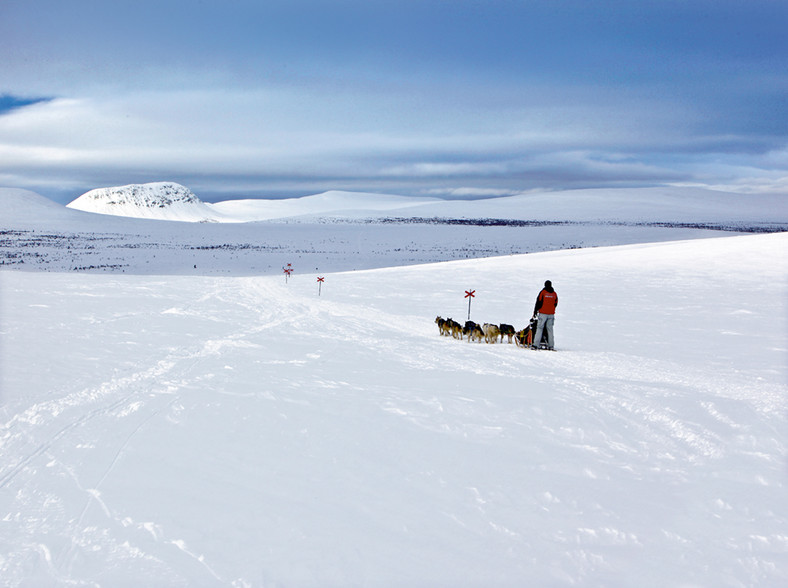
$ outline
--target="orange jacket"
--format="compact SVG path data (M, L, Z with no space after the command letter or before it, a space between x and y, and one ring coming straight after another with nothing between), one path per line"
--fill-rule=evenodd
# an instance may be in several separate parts
M549 291L545 288L538 295L534 309L534 315L538 312L544 314L555 314L556 309L558 302L558 297L555 291Z

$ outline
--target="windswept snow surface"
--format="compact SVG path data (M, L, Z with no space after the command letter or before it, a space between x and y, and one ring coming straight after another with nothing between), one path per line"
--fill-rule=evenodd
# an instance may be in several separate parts
M0 272L2 295L2 427L0 431L0 578L9 586L788 586L788 501L786 497L786 319L788 234L773 234L511 256L355 272L326 273L320 297L315 275L232 277ZM543 280L551 278L560 296L556 353L528 351L508 344L474 344L438 336L435 315L466 319L465 289L476 289L470 313L475 321L525 325Z

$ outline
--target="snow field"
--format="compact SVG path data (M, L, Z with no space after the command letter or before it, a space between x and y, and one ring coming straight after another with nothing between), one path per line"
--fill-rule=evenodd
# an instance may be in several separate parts
M209 278L2 272L2 427L0 431L0 575L9 585L392 586L667 586L773 586L788 582L788 507L786 503L786 299L788 288L785 234L778 234L533 254L357 272L327 273L320 298L314 275ZM476 289L470 317L478 322L505 322L524 327L543 281L551 278L560 297L556 326L557 353L527 351L508 344L484 345L440 337L433 321L437 314L463 322L468 314L464 290Z

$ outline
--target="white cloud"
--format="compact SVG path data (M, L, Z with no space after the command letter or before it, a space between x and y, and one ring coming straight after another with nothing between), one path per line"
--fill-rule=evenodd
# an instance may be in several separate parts
M421 193L428 195L458 198L488 198L519 195L525 193L521 191L494 188L472 187L459 187L451 188L448 187L444 188L436 188L425 190ZM540 189L535 191L544 191Z
M720 191L747 194L778 194L788 196L788 175L753 175L739 177L729 182L683 182L669 184L678 187L700 187Z
M683 137L663 112L653 120L662 128L645 128L635 123L639 114L634 102L615 109L590 100L588 104L561 104L496 108L495 97L486 103L478 94L444 105L444 95L410 94L408 87L387 92L309 85L302 87L280 85L257 90L221 89L109 93L80 98L58 99L15 110L0 117L0 176L16 178L15 186L36 186L61 178L65 187L80 178L85 188L144 181L193 179L208 190L227 194L252 188L257 193L267 186L287 186L289 190L318 191L337 188L424 194L434 189L450 197L488 197L532 190L630 183L698 182L708 185L741 183L753 190L778 190L788 164L785 150L772 152L742 167L733 161L693 154L679 165L658 154L696 145Z

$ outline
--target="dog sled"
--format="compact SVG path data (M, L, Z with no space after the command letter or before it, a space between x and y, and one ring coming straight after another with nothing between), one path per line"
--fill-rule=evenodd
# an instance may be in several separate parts
M515 336L515 343L520 347L529 348L535 345L536 348L543 349L548 349L548 342L547 329L544 329L542 334L541 341L536 344L533 342L537 332L538 320L535 316L530 319L529 325L520 331L517 332Z
M488 323L478 324L469 320L463 326L450 318L445 319L439 316L434 320L438 327L440 335L462 340L492 343L503 342L508 338L509 344L513 341L518 347L544 349L549 349L548 342L547 329L543 330L542 339L537 345L532 344L537 331L538 321L536 317L531 318L529 324L522 330L516 332L512 325L506 324L497 325Z

